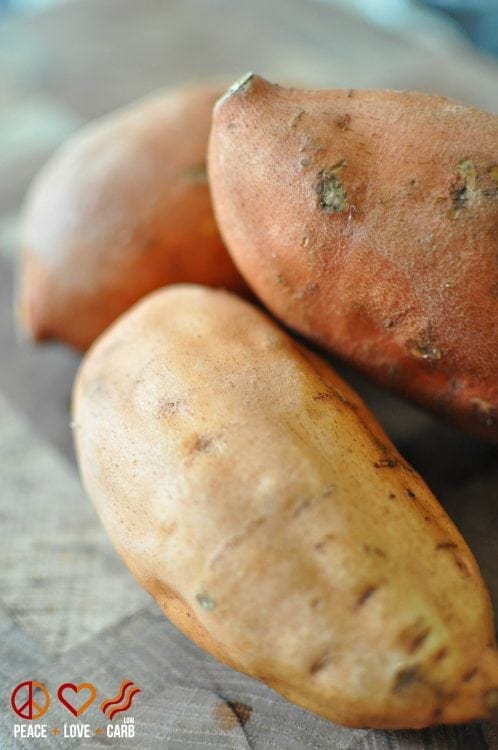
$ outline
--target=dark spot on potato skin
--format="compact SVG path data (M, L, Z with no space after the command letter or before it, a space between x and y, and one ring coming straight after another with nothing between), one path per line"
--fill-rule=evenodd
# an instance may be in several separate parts
M407 650L409 654L413 654L421 648L425 642L431 630L430 628L425 628L427 629L415 636L410 643Z
M455 212L457 212L464 208L468 200L468 191L466 185L462 185L459 183L450 186L450 194L453 205Z
M347 113L343 115L338 115L334 120L337 127L340 131L348 130L350 125L351 119L351 115Z
M458 548L458 544L451 542L442 542L444 543L439 543L437 544L435 550L440 550Z
M454 557L455 563L457 567L462 573L465 577L470 577L470 572L466 564L457 556Z
M216 606L216 602L211 596L206 593L201 592L196 595L196 599L199 604L203 609L207 611L211 611L215 610Z
M293 511L292 516L294 518L298 518L303 512L309 508L312 502L310 498L306 498L298 502Z
M362 607L373 595L377 591L379 587L375 585L368 585L363 591L358 598L356 602L356 607Z
M180 410L180 402L178 401L165 399L158 404L156 411L156 418L161 419L170 416L176 415Z
M329 653L325 652L320 656L310 665L309 669L309 673L312 677L324 669L331 661L331 657Z
M447 647L442 647L435 653L432 659L433 662L436 663L443 660L445 658L446 658L449 652Z
M397 459L391 458L386 457L378 460L373 464L375 468L393 468L397 467L399 463Z
M477 667L474 667L466 672L462 677L462 681L466 683L471 681L478 673L478 671L479 671Z
M410 687L416 682L419 681L419 671L417 667L410 667L401 669L396 673L392 688L393 694L398 694Z
M192 445L191 452L208 452L213 446L213 438L206 435L197 435Z
M365 552L374 554L385 559L387 558L386 554L383 550L378 547L374 546L371 546L367 544L363 544L363 548Z
M313 400L323 400L332 399L333 401L333 397L331 393L325 392L321 392L313 396Z
M333 541L336 537L333 533L328 533L321 538L318 542L314 544L314 549L318 552L322 553L324 549L328 542Z
M319 206L322 211L332 213L338 213L346 211L349 207L347 199L346 191L339 177L340 173L347 163L343 161L332 167L321 170L318 174L316 189L319 200Z
M437 346L428 339L422 339L418 340L413 339L408 342L408 348L411 354L418 359L422 359L428 361L437 361L441 359L441 351L438 346Z
M416 498L416 495L411 488L406 488L407 495L411 498L414 499Z
M389 499L396 499L396 497L397 497L395 493L391 492L389 494Z
M302 110L298 110L292 118L291 122L290 123L290 127L293 128L299 123L306 111Z

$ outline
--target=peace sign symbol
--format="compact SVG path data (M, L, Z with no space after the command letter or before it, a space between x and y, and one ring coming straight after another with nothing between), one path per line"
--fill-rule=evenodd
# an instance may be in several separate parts
M47 712L50 704L50 697L48 692L44 685L34 680L30 680L19 684L14 690L11 695L11 705L16 714L21 718L32 720L40 718ZM41 691L41 696L34 700L34 695L38 689Z

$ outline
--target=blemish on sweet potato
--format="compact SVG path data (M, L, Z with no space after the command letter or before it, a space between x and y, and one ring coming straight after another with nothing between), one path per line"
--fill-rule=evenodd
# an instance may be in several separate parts
M302 110L297 111L290 121L290 127L292 128L296 127L296 126L302 118L306 111Z
M338 115L334 120L335 124L340 131L348 130L351 120L351 115L347 113L343 115Z
M397 467L399 463L397 459L388 457L380 459L373 464L375 468L393 468Z
M412 686L415 682L419 681L419 671L417 667L408 667L400 670L396 673L392 688L392 692L396 694L400 693Z
M306 510L311 506L312 500L311 498L305 498L297 503L293 511L292 516L293 518L297 518Z
M170 416L176 415L180 410L180 401L171 400L165 399L167 400L160 401L157 407L156 412L156 418L161 419Z
M468 159L464 159L457 164L457 173L464 179L466 187L468 191L476 191L477 175L477 170L474 163Z
M331 393L327 392L320 392L317 394L313 395L313 400L323 401L328 400L334 400L334 396Z
M425 626L422 620L419 620L409 627L400 632L399 639L400 643L408 654L412 655L421 648L426 641L431 631L430 626Z
M428 340L424 339L418 340L414 339L408 342L409 351L416 358L425 360L434 361L440 360L442 355L440 348Z
M470 577L471 574L467 565L459 556L455 555L454 557L455 563L458 569L462 572L465 577Z
M314 544L314 548L317 552L322 553L329 542L334 540L337 537L332 533L327 533L316 543Z
M316 190L319 197L319 206L323 211L336 213L346 211L349 207L346 191L338 176L347 165L347 160L342 160L329 168L324 169L319 172Z
M416 495L414 491L410 488L406 488L407 495L411 498L414 499L416 498Z
M457 212L464 208L467 202L468 198L468 192L466 186L457 183L450 186L450 194L452 198L453 205L455 212Z
M457 213L466 206L470 197L477 191L477 170L473 162L468 159L462 159L456 166L456 171L458 175L458 179L450 186L450 194L452 198L454 210Z
M209 452L212 448L214 444L213 438L207 435L197 435L194 440L191 448L191 452Z
M385 559L386 557L386 553L380 548L376 546L372 546L364 543L363 548L365 552L370 553L377 555L377 556Z
M309 673L312 677L328 666L331 662L331 656L329 652L325 652L317 658L309 667Z
M302 298L307 297L317 292L319 288L318 284L315 282L308 282L305 286L299 293L299 297Z
M438 543L435 548L436 550L440 550L456 548L459 546L455 543L451 542L441 542L443 543Z
M214 611L216 607L216 602L211 596L206 593L201 592L196 595L196 598L200 606L207 611Z
M478 669L479 668L475 667L470 669L462 676L462 681L466 683L471 681L478 673Z
M370 585L365 588L357 599L356 604L356 608L361 607L372 597L374 593L378 590L379 586L375 585Z
M433 655L432 659L433 663L437 663L441 661L445 658L446 658L449 652L447 647L442 647Z

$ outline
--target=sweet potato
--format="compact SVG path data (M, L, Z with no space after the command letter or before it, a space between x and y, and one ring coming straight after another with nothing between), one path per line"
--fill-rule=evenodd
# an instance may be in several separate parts
M18 305L22 323L33 339L57 338L83 350L122 312L149 291L170 283L190 281L242 291L244 285L225 249L214 221L205 169L206 153L212 106L221 91L212 85L201 85L161 92L88 126L71 138L49 162L35 180L28 195L22 231L22 264Z
M229 666L264 681L295 703L331 720L351 726L420 727L436 722L458 722L486 716L498 703L498 663L489 597L469 548L422 480L403 460L362 402L321 359L300 347L261 312L229 293L185 286L155 292L123 316L99 340L86 357L75 386L73 411L77 452L84 483L113 542L132 572L173 622L195 642Z
M498 441L498 117L441 97L398 91L296 91L273 85L251 75L231 89L216 106L211 139L209 169L215 212L224 238L240 270L268 307L285 323L360 368L371 377L476 434Z

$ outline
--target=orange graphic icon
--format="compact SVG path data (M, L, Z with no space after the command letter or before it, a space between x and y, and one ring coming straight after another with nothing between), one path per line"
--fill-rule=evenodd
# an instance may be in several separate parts
M11 705L15 713L21 718L31 720L40 719L47 711L50 704L50 696L44 685L34 680L29 680L17 685L11 695ZM40 691L42 696L37 696Z
M131 707L133 699L137 693L141 692L139 688L130 680L126 680L121 683L117 696L102 702L100 706L101 711L111 720L113 719L116 714L127 710Z
M78 717L83 714L96 699L96 688L90 683L81 683L77 685L73 683L64 683L59 686L57 694L59 700L74 716ZM88 691L89 694L87 698L79 707L75 707L64 694L69 691L78 694L83 691Z

